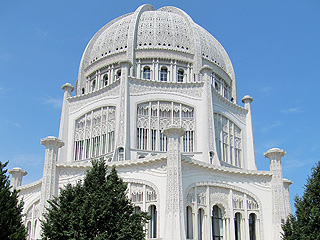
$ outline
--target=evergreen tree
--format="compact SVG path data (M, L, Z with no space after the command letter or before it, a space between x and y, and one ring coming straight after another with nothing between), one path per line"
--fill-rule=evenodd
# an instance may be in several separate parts
M0 160L0 240L20 240L24 239L25 240L27 235L26 230L22 222L22 218L21 214L23 207L23 202L18 200L18 191L14 190L12 192L9 180L9 176L7 175L7 171L6 167L8 162L3 164Z
M282 227L284 232L283 235L283 239L288 240L294 240L298 239L309 240L320 240L320 161L312 170L311 177L308 177L305 187L304 195L301 197L296 196L295 199L296 215L290 215Z
M112 168L109 175L104 160L96 160L92 162L93 168L87 172L83 182L78 182L75 186L67 185L65 189L61 190L60 195L49 201L49 207L42 223L43 239L60 240L68 239L87 240L93 239L97 240L108 239L112 240L121 239L125 240L132 239L138 240L144 239L145 235L144 226L149 218L145 212L138 213L134 213L134 207L126 195L126 191L127 185L118 177L116 169Z

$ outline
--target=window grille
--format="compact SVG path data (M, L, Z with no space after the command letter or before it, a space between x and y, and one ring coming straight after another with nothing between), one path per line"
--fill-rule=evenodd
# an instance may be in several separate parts
M74 160L81 160L88 159L91 157L97 157L104 154L114 151L115 117L115 107L111 106L99 108L85 114L79 118L75 122L75 130L74 134L75 138L74 143Z
M181 126L186 130L186 134L181 139L183 146L181 150L185 152L193 152L195 144L194 140L195 136L195 128L194 110L193 108L183 104L173 102L161 101L152 101L150 102L142 103L137 106L136 135L136 149L156 151L167 151L167 137L162 132L168 125Z

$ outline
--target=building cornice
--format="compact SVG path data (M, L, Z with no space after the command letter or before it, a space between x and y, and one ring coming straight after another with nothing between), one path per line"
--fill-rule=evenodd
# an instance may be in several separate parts
M94 96L97 96L104 93L109 91L115 88L120 85L120 81L118 80L98 90L89 93L81 94L83 95L78 95L73 97L69 97L68 100L71 103L78 101L83 100L90 98Z
M227 106L242 112L243 114L247 114L248 110L247 110L243 107L239 105L236 103L232 102L224 97L213 88L213 86L211 86L213 95L219 99L222 103L227 105Z
M18 187L17 190L22 190L20 191L30 189L32 188L41 187L42 183L42 178L34 182L24 185Z
M266 176L270 177L273 175L268 171L248 170L247 169L237 168L232 168L220 166L218 166L207 163L187 157L182 157L182 161L183 161L192 165L203 168L213 170L219 172L233 174L241 175L258 176Z

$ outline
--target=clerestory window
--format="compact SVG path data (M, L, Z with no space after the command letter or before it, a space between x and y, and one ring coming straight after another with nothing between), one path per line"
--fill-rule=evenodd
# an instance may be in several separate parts
M160 81L165 82L167 82L167 78L168 72L167 67L161 67L160 74Z
M179 69L177 75L178 77L177 82L181 82L179 83L183 82L184 76L184 70L183 69Z
M120 79L121 75L121 70L119 69L116 73L116 78L117 80Z
M96 82L97 81L93 80L91 86L91 91L94 91L96 86Z
M150 80L151 78L151 71L149 66L145 66L143 69L143 79Z
M232 89L226 81L214 73L212 73L211 77L212 79L212 83L214 87L214 89L218 92L224 97L229 100L233 101L232 94Z
M121 146L118 150L118 161L124 161L124 148L122 147Z
M107 86L109 84L108 79L108 74L106 74L103 76L103 80L104 86Z

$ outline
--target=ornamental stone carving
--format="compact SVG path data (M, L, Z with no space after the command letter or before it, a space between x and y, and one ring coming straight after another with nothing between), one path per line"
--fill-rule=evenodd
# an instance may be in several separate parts
M166 83L158 82L143 80L139 80L131 79L130 82L130 93L135 95L138 94L140 95L146 93L158 92L167 93L174 93L182 95L186 96L185 97L198 99L202 97L203 89L201 86L203 84L192 84L184 85L177 83Z

